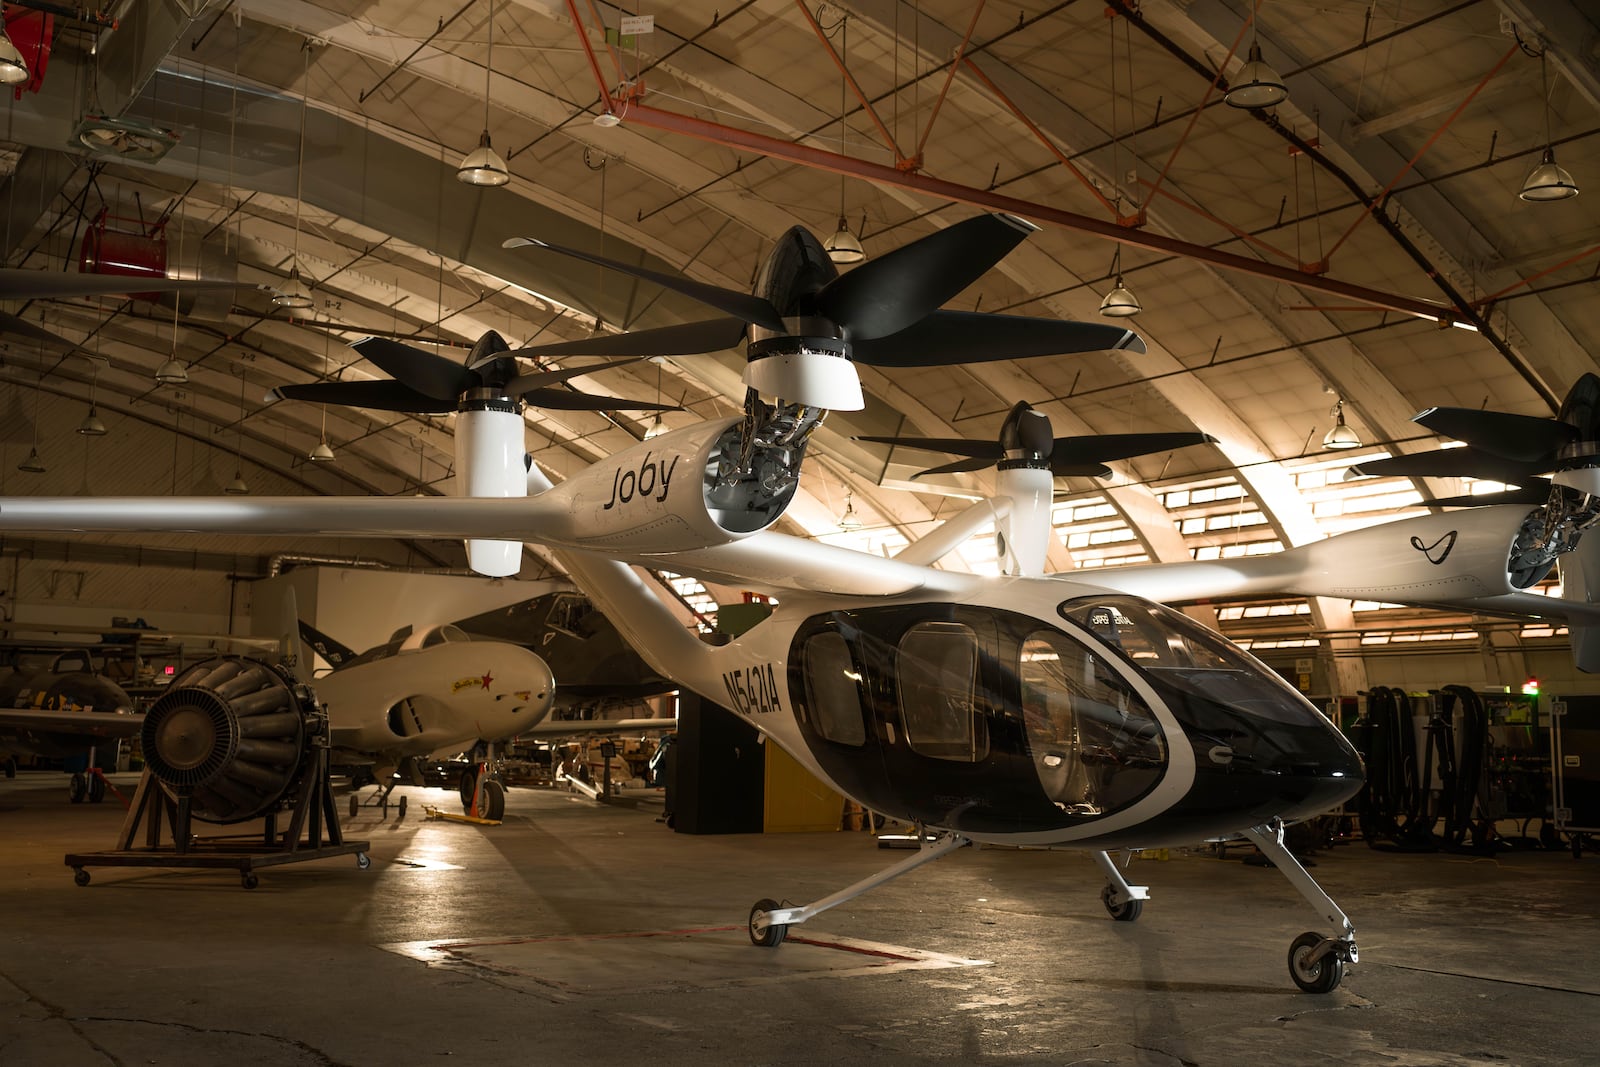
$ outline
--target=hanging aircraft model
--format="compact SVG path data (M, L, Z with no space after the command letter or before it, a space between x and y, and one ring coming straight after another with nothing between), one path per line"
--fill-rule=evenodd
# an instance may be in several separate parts
M1047 512L1055 441L1033 428L1004 441L994 500L981 501L888 560L770 531L794 497L809 437L829 409L862 405L853 361L908 367L1142 346L1119 327L939 310L1033 229L1008 215L972 217L839 276L814 235L796 226L778 241L749 295L536 242L513 242L593 261L692 296L730 318L526 350L521 355L688 355L749 339L745 415L678 429L603 459L556 486L534 465L522 477L520 418L458 428L458 438L493 432L497 448L458 447L464 484L474 486L473 458L518 455L486 477L508 498L0 499L0 529L458 537L544 544L655 668L740 715L826 782L867 807L935 830L935 840L896 866L805 907L758 901L747 924L754 943L776 947L789 927L973 841L1087 849L1106 876L1103 903L1118 921L1137 919L1148 890L1128 883L1106 850L1179 844L1236 833L1254 841L1333 928L1296 937L1289 948L1290 976L1305 991L1330 991L1357 957L1353 924L1282 845L1282 823L1315 816L1351 797L1363 782L1359 757L1338 730L1269 668L1185 616L1115 584L1165 598L1271 584L1276 557L1095 572L1092 580L1040 574L1047 531L1031 519ZM1506 567L1526 508L1404 521L1321 543L1277 569L1280 592L1309 579L1381 600L1478 599L1527 608ZM708 646L682 627L630 565L654 566L783 596L773 615L724 646ZM938 570L930 565L988 524L998 522L1007 547L1002 578ZM412 387L449 361L411 349L384 369ZM514 397L488 397L514 416ZM534 496L518 500L512 472ZM1568 549L1546 538L1550 559Z

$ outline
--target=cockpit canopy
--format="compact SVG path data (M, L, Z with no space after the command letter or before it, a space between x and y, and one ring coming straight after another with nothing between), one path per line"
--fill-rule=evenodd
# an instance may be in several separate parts
M439 624L415 630L409 625L396 630L389 642L366 651L348 662L343 669L382 660L396 655L410 653L448 643L462 643L471 641L472 637L454 624Z

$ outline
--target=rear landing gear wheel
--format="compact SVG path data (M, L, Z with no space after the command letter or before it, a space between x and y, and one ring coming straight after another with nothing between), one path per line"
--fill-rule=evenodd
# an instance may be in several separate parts
M101 774L95 774L88 779L88 799L90 803L101 803L105 798L107 787L106 779Z
M398 806L398 816L402 818L406 815L407 809L407 798L403 796L399 799Z
M1143 900L1133 899L1120 904L1114 903L1114 890L1112 886L1108 885L1102 888L1101 896L1102 902L1108 913L1115 921L1124 922L1136 921L1142 913Z
M786 936L787 924L772 924L759 931L754 923L759 914L770 912L780 908L778 902L769 898L764 898L753 905L747 925L748 933L753 944L762 947L775 948L782 944Z
M1309 993L1327 993L1336 988L1342 980L1344 972L1344 960L1334 951L1330 951L1314 962L1307 962L1307 958L1315 948L1327 939L1315 932L1307 932L1296 938L1291 944L1288 955L1288 961L1291 977L1300 989Z
M359 796L353 791L349 799L348 812L350 818L353 819L357 817L360 803Z
M502 783L492 779L483 783L483 805L479 815L484 819L498 821L503 819L505 808L505 789Z
M69 799L71 803L78 804L84 801L88 793L88 782L86 776L80 773L74 773L69 783Z

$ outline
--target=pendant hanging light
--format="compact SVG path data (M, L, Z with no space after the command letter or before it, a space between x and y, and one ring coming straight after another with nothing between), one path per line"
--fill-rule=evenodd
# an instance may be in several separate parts
M845 212L845 176L840 175L840 207L837 229L824 240L823 247L832 262L839 265L859 264L867 258L860 240L849 229ZM841 82L840 156L846 153L847 111L846 81L843 73L848 41L847 36L848 16L843 16L840 23L841 44L840 48Z
M78 434L88 437L95 437L107 435L108 430L104 422L99 418L95 401L95 388L99 366L97 361L91 376L90 399L90 407L87 414L76 430Z
M1098 311L1102 316L1117 318L1134 316L1142 312L1142 306L1136 297L1125 285L1120 269L1120 244L1114 254L1112 270L1115 280L1113 289L1103 298Z
M224 489L224 493L230 495L247 495L251 492L249 486L242 476L242 426L245 415L245 393L247 380L244 367L240 365L239 369L241 380L239 407L239 420L236 426L236 445L235 449L236 469L233 479Z
M1237 80L1224 95L1224 102L1231 107L1248 110L1260 110L1274 106L1287 99L1289 92L1280 74L1263 60L1260 46L1253 36L1246 62L1241 69Z
M29 80L30 72L24 57L4 28L3 21L0 21L0 84L9 85L21 85Z
M299 310L311 307L314 301L308 288L301 279L298 262L301 204L303 196L303 175L306 122L308 106L310 41L302 44L303 51L302 106L300 120L297 169L293 252L288 283L273 296L274 305L281 308Z
M1568 199L1577 195L1579 190L1570 173L1560 166L1556 161L1551 141L1549 107L1549 91L1546 84L1545 54L1540 52L1541 91L1544 117L1545 148L1540 162L1527 176L1519 193L1520 199L1530 202L1550 202Z
M489 187L505 186L511 179L507 163L492 147L489 129L490 101L490 87L492 68L494 21L494 1L490 0L488 28L488 48L485 63L484 125L477 148L466 156L458 168L457 179L466 184Z
M1337 401L1334 412L1337 421L1323 439L1323 448L1329 450L1344 450L1362 447L1363 443L1358 433L1345 422L1342 397Z
M847 506L838 521L838 528L844 532L853 532L862 528L863 524L853 506L853 492L847 489Z
M324 402L321 413L321 429L319 442L308 455L308 459L314 462L333 462L336 458L335 454L327 440L326 428L327 406ZM323 379L328 379L329 355L329 333L325 331L324 336L325 349Z
M46 468L38 454L37 450L40 418L40 399L42 392L42 372L34 394L33 442L28 455L17 467L17 471L33 474L45 474Z

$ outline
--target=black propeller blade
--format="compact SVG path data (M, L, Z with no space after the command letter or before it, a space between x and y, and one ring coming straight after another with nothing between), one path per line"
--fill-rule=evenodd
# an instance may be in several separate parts
M992 214L970 218L879 257L833 280L817 296L817 307L821 314L845 329L851 341L869 340L897 333L928 316L983 275L1037 227L1011 216Z
M1434 505L1450 507L1500 503L1539 504L1548 500L1551 482L1536 476L1560 470L1596 465L1600 460L1600 377L1585 373L1570 387L1556 418L1541 418L1504 412L1446 407L1427 408L1413 420L1439 433L1468 443L1466 447L1403 455L1361 463L1350 468L1349 476L1448 477L1471 477L1519 487L1502 493L1455 497L1434 501Z
M394 380L308 383L282 386L270 391L271 398L320 402L420 414L437 414L455 411L468 390L486 389L508 398L523 398L537 407L564 410L681 410L673 404L588 395L574 390L551 388L576 377L622 363L635 362L640 356L610 363L548 371L520 373L516 355L495 331L488 331L479 339L462 364L389 338L368 337L352 346Z
M1104 463L1214 441L1208 434L1187 432L1123 434L1053 438L1048 418L1025 402L1020 402L1009 411L997 441L981 441L958 438L933 438L890 436L861 436L853 439L956 454L968 458L919 472L913 478L932 474L974 471L993 466L1007 458L1022 459L1032 466L1048 466L1054 476L1108 477L1113 472Z
M539 247L660 284L716 308L733 318L532 348L529 355L621 354L682 356L722 350L737 343L747 323L777 335L758 338L763 356L805 347L808 339L822 339L825 350L870 365L889 367L939 366L1118 349L1145 352L1144 342L1121 326L941 310L941 305L966 289L1037 228L1011 215L989 214L969 218L878 257L841 276L814 235L797 225L780 238L762 274L761 293L747 294L526 237L507 240L503 248ZM780 315L794 316L786 327Z
M41 271L16 268L0 268L0 299L39 299L155 292L198 291L231 288L258 288L251 285L232 281L121 276L52 271Z
M1431 502L1435 507L1468 507L1513 504L1534 506L1546 503L1550 499L1551 481L1536 477L1521 487L1494 493L1474 495L1470 494L1437 499Z
M518 350L513 354L528 357L574 355L657 356L678 356L720 351L737 345L745 337L747 323L738 317L717 319L621 334L597 336L583 340L560 342Z
M1436 406L1419 413L1412 420L1443 436L1465 442L1480 452L1519 462L1542 462L1580 435L1578 427L1562 421L1503 412Z
M456 409L456 399L443 400L425 395L398 381L372 380L368 381L324 382L283 385L270 390L269 397L273 399L286 399L366 408L376 410L423 414L444 414Z
M1120 349L1140 354L1147 350L1143 341L1130 330L1108 324L941 310L890 336L852 343L852 355L858 362L875 366L899 367L948 365Z
M388 338L368 337L357 342L351 347L391 377L425 396L449 403L444 410L452 410L463 391L477 383L477 376L463 364Z
M781 331L783 327L781 315L765 298L696 281L680 274L669 274L535 239L518 237L509 239L502 243L502 248L538 247L652 282L695 299L729 315L735 316L746 322Z

